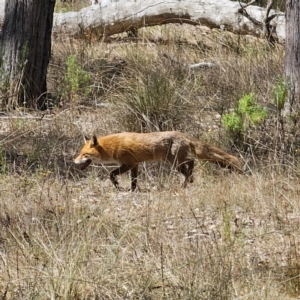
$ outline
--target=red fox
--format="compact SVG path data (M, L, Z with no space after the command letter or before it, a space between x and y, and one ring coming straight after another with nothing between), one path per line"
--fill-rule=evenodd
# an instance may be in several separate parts
M156 161L160 160L167 161L185 176L184 187L189 183L193 183L193 178L192 174L194 166L194 157L199 159L218 163L222 166L233 167L242 171L242 165L238 158L229 154L222 150L207 143L191 138L180 132L173 131L144 133L136 133L126 132L100 137L93 136L91 139L85 138L85 144L81 150L79 156L73 161L83 170L92 163L117 163L121 165L110 173L110 178L115 187L119 189L118 181L116 180L116 176L131 170L131 190L134 191L137 185L138 167L139 163L147 161Z

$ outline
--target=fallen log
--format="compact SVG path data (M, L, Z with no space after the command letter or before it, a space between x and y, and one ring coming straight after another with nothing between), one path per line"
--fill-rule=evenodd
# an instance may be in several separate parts
M266 9L261 7L225 0L153 0L149 1L141 0L103 0L97 5L92 5L83 9L78 12L54 13L53 34L65 34L74 36L86 33L90 31L95 31L98 35L107 36L148 26L160 25L170 23L185 23L193 25L204 25L210 28L219 28L240 34L248 34L259 37L263 36L265 32L263 24L266 17ZM284 13L270 10L272 31L271 32L275 39L283 43L285 39L285 17ZM4 6L4 0L0 0L0 21L3 16Z

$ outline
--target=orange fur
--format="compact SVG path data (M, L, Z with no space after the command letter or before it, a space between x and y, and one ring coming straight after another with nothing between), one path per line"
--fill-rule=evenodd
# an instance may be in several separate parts
M142 162L163 160L168 162L172 165L185 176L184 187L189 182L193 182L192 174L194 166L194 157L203 160L220 163L223 166L233 167L242 171L242 165L238 158L222 150L207 143L191 138L180 132L172 131L165 132L143 133L135 133L125 132L96 138L94 135L89 141L87 138L85 144L81 150L79 155L74 161L81 169L85 169L90 163L117 163L121 166L110 173L110 178L115 187L119 189L116 176L131 170L131 188L133 191L136 187L138 172L138 164Z

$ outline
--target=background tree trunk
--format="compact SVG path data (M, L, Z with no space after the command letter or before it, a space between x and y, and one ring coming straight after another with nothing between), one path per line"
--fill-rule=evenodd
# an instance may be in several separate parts
M46 88L46 74L51 52L51 33L52 29L55 0L6 0L5 7L5 14L1 38L1 58L2 80L6 82L5 86L4 97L2 101L2 106L10 105L15 106L19 105L36 108L43 108L45 104Z
M288 100L285 107L285 114L290 114L292 115L299 114L300 102L300 4L299 0L286 0L286 23L285 60L285 74L286 80L289 86L289 93Z

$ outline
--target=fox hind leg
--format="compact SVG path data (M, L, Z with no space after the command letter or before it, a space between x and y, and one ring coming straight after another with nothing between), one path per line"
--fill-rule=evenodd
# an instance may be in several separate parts
M137 185L138 169L138 165L134 166L131 170L131 190L134 191L136 189Z
M194 160L189 158L188 159L188 154L189 150L188 146L184 145L180 147L180 150L177 149L178 145L172 144L171 143L170 148L167 157L168 162L173 166L175 166L178 171L185 176L185 180L183 184L183 187L187 187L187 183L192 183L193 181L193 176L192 176L194 165Z
M180 164L177 168L177 170L185 176L185 180L183 184L183 187L186 187L187 185L187 183L193 183L194 179L193 178L193 174L192 176L194 165L194 160L189 160Z

